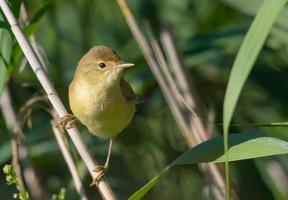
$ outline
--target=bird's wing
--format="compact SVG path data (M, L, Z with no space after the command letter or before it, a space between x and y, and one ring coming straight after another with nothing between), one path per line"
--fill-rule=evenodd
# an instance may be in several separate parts
M128 82L122 77L120 80L120 84L121 90L123 95L127 100L134 101L135 104L143 103L143 98L139 96L135 95L135 94L132 89Z

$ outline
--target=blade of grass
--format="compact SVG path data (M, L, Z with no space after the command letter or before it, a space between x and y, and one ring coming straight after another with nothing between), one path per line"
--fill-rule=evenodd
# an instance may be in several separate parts
M226 153L228 149L228 131L232 116L236 106L240 93L247 78L252 69L253 66L259 53L262 48L270 30L278 15L281 10L285 4L287 0L277 0L273 1L269 0L265 0L261 6L253 22L246 35L235 60L232 69L225 95L223 111L223 120L224 142L224 149ZM230 184L229 183L229 166L228 161L229 159L228 154L224 154L227 156L225 164L226 188L226 199L229 199Z

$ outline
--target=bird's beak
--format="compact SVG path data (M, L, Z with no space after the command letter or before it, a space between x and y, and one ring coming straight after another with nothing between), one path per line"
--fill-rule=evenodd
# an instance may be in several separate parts
M132 63L128 63L122 62L118 64L116 64L110 68L111 72L108 73L107 78L108 83L115 80L116 79L120 78L122 74L121 72L126 68L134 66L134 64Z
M117 67L118 69L118 67L122 68L126 68L134 66L136 64L131 63L127 63L123 62L121 63L116 65L113 67Z

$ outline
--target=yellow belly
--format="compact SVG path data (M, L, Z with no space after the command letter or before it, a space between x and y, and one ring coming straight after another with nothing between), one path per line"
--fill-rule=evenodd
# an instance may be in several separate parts
M135 111L135 103L124 98L119 85L111 88L105 89L101 85L96 86L91 84L80 84L72 82L69 87L69 101L70 107L75 117L84 125L88 128L90 132L102 138L113 138L117 136L131 121L134 115Z

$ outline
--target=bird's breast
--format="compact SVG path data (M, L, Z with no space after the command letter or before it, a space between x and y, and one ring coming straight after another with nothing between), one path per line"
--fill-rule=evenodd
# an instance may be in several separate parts
M75 117L93 133L103 138L113 138L123 130L129 124L133 117L135 110L135 104L131 101L127 101L124 97L122 93L120 88L120 84L111 87L107 87L102 84L98 84L98 85L82 82L73 81L69 87L69 101L70 107Z

